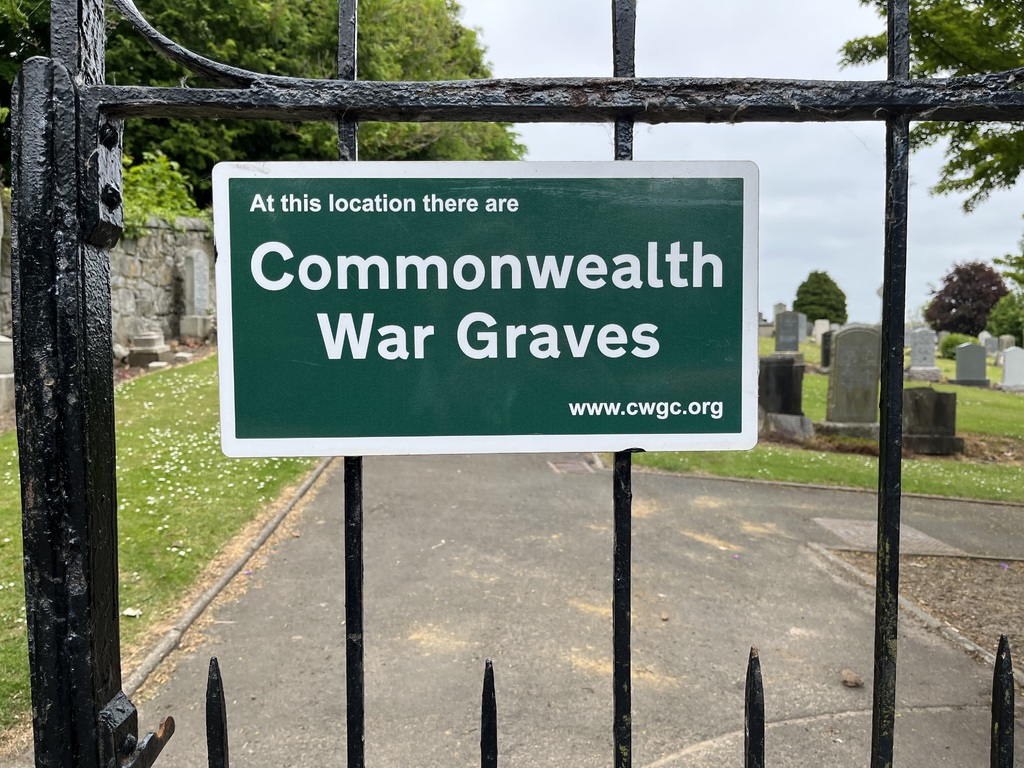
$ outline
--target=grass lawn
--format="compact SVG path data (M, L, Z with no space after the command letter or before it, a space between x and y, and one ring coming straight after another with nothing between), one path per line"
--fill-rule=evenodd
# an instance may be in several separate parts
M867 455L829 452L763 442L750 452L702 452L637 454L633 459L637 464L675 471L700 472L718 476L775 480L874 489L877 485L877 459ZM956 459L928 458L903 461L903 489L907 492L1024 503L1024 488L1019 481L1022 468L1014 464L972 463ZM957 393L957 430L960 435L989 436L1024 442L1024 395L945 384L934 384L935 390ZM826 375L809 373L804 376L803 411L813 422L825 419L828 379ZM815 343L800 345L806 362L820 363L820 349ZM759 339L759 351L763 356L774 351L774 339ZM954 361L941 360L937 363L944 376L954 376ZM990 366L988 376L993 381L1000 381L1001 369ZM907 382L907 386L929 386L922 382Z
M219 448L217 373L215 357L191 365L166 370L129 381L116 388L120 608L142 611L140 618L121 617L122 645L129 646L160 618L173 614L180 599L222 547L267 505L308 472L315 462L304 459L228 459ZM30 708L21 547L21 516L15 432L0 434L0 725L4 729L26 716Z

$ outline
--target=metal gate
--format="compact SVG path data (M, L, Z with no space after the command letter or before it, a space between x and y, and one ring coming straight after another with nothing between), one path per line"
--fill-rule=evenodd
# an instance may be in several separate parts
M212 89L107 86L104 82L104 0L51 0L51 58L31 58L19 73L14 100L14 342L23 505L26 588L36 765L90 768L152 765L174 729L171 721L139 740L136 709L123 693L120 668L109 251L121 234L121 136L125 117L224 118L336 121L339 157L355 161L358 121L602 122L615 124L614 159L632 159L634 123L877 121L886 125L886 183L880 452L871 767L893 763L901 489L901 434L910 121L1024 120L1023 70L944 79L910 80L909 0L890 0L888 14L888 78L872 82L739 79L635 78L634 66L636 0L612 0L614 78L538 79L405 83L358 81L356 62L356 0L339 0L338 80L329 82L260 75L206 59L183 48L148 25L129 0L112 0L120 12L163 55L217 85ZM631 766L630 611L631 453L615 456L613 612L614 765ZM364 765L362 641L362 459L345 458L345 513L348 766ZM1002 639L993 684L992 766L1011 766L1013 759L1013 683L1008 644ZM764 706L757 653L752 650L746 684L745 766L764 763ZM211 664L207 719L210 766L227 766L226 716L216 661ZM481 762L497 765L494 681L489 663L484 678Z

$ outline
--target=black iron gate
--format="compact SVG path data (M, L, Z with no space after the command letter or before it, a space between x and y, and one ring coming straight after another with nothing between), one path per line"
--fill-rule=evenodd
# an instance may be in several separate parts
M888 78L884 81L789 81L753 79L635 78L634 65L636 0L612 0L614 78L362 83L356 76L356 0L339 0L338 81L317 81L261 75L214 62L186 50L151 28L129 0L113 0L116 7L161 53L218 86L208 89L121 87L104 84L104 0L51 0L51 57L26 61L17 81L14 106L14 341L24 524L26 585L36 766L91 768L151 765L174 729L171 721L139 741L136 709L122 691L120 666L109 264L108 250L121 235L121 130L125 117L295 119L336 121L339 157L355 161L358 121L604 122L615 125L614 159L631 160L634 122L733 122L878 121L886 124L885 239L875 641L871 766L879 768L893 763L901 480L901 428L910 121L1024 120L1024 70L945 79L910 80L909 0L890 0L888 16ZM631 765L630 645L631 453L615 455L613 613L614 765ZM345 459L345 513L348 766L364 765L362 643L362 462L355 457ZM1013 683L1008 644L1000 643L993 687L992 766L1013 765ZM746 685L745 766L764 765L764 710L757 653L752 650ZM212 662L208 697L209 764L227 766L226 718L219 671ZM497 764L494 679L488 663L483 692L482 765Z

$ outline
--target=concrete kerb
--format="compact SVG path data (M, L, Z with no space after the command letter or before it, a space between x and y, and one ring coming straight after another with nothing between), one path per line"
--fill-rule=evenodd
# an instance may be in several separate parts
M272 519L267 522L256 537L249 543L244 551L200 597L186 610L175 624L123 683L122 688L127 697L134 695L166 657L178 647L185 633L266 542L332 463L333 458L324 458L296 491L290 500Z
M899 606L928 629L937 633L973 657L980 660L993 667L997 661L994 654L978 645L905 598L898 597ZM807 546L811 551L865 586L874 589L875 579L836 556L825 547L810 541ZM1024 689L1024 673L1014 668L1013 675L1018 688Z

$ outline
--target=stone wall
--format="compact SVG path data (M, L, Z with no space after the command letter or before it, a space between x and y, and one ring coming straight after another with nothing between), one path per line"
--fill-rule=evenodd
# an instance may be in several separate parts
M214 261L213 244L207 222L195 219L179 219L180 232L165 225L153 227L150 235L136 240L122 240L111 252L111 273L113 342L128 346L135 336L158 327L167 340L181 338L181 318L197 314L194 303L196 291L190 287L201 282L212 288L214 284ZM209 289L201 299L205 305L198 313L212 316L214 309L214 291ZM193 274L196 269L206 271L205 281Z
M214 261L213 244L208 223L198 219L179 219L179 230L154 223L150 234L137 240L122 240L111 252L112 321L114 343L128 347L136 335L158 328L167 340L181 338L181 318L199 314L212 317L214 310ZM12 336L11 307L10 202L5 189L0 214L3 236L0 246L0 335Z
M11 207L10 190L0 185L0 336L12 337L11 270Z

